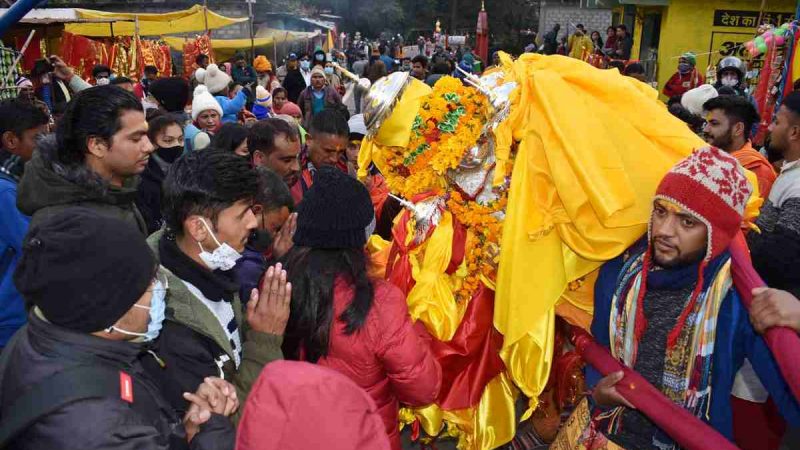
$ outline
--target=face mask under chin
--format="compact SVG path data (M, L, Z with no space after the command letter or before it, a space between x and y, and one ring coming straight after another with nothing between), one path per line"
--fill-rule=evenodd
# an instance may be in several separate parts
M210 270L218 270L227 271L233 268L242 255L226 243L220 243L220 242L205 220L201 218L203 224L212 237L218 247L211 252L206 251L200 242L198 242L201 252L199 255L200 258Z

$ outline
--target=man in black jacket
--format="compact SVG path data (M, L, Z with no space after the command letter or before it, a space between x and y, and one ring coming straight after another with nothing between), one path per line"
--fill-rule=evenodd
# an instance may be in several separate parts
M234 387L220 379L208 379L192 394L183 394L192 404L182 422L159 392L159 385L143 369L142 360L153 357L144 343L158 335L163 318L166 284L156 270L158 266L154 256L138 231L130 225L83 208L69 208L33 226L26 239L23 256L15 274L15 282L25 299L34 304L28 324L16 334L0 359L0 446L18 449L186 449L232 449L234 431L227 417L239 406Z
M118 218L136 225L144 235L148 229L134 203L136 176L145 170L154 148L147 136L147 125L141 103L133 94L115 86L99 86L82 91L70 102L54 135L42 140L19 183L17 205L21 212L32 217L31 226L69 206L84 206L105 215Z

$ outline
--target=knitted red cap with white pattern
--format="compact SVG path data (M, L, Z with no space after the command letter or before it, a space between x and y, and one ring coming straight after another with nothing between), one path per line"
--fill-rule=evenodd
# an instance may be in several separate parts
M708 239L706 255L699 265L697 282L689 300L680 315L675 325L668 335L667 348L671 349L676 343L689 315L694 309L705 282L704 271L713 258L717 257L726 250L740 228L746 204L752 192L752 188L744 174L744 170L734 157L715 147L705 147L696 150L678 163L666 174L657 188L655 198L673 203L705 224L708 231ZM645 295L652 248L648 247L643 264L642 285L636 300L638 305L635 332L637 339L641 339L647 324L642 303ZM651 220L648 229L648 239L652 241Z
M704 260L709 261L724 252L740 228L746 204L752 192L752 187L744 174L744 170L734 157L715 147L705 147L697 150L674 166L663 178L657 189L655 197L674 203L703 222L708 227L708 249Z

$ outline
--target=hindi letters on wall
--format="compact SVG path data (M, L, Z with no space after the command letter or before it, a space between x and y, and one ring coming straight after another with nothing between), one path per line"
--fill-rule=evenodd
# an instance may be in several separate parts
M713 26L747 28L755 28L759 25L758 21L759 15L759 11L723 10L715 10L714 17ZM789 22L794 19L794 13L790 12L764 12L762 18L762 22L768 22L776 26L780 26L784 23Z

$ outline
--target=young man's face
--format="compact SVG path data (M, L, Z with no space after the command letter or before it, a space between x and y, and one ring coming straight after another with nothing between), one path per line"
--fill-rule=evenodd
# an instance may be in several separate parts
M656 198L651 218L651 243L655 263L660 267L667 269L684 267L700 261L706 255L708 230L706 225L694 216L672 203Z
M206 69L209 64L209 58L202 58L199 64L199 67Z
M138 110L126 110L119 116L120 129L106 141L101 138L92 137L88 139L87 144L90 154L94 156L93 167L100 175L108 179L111 184L121 186L127 178L141 173L146 168L150 155L155 150L147 135L148 126L143 112Z
M291 188L298 180L300 170L299 163L299 155L301 150L300 139L289 140L286 134L276 134L274 141L274 147L271 152L256 150L253 155L253 164L266 167L282 177L287 186Z
M223 210L218 214L214 231L217 239L220 243L226 243L238 252L244 251L249 236L252 230L256 228L258 224L256 217L252 211L252 199L238 201L231 206ZM204 249L211 251L218 247L212 237L209 235L202 243Z
M418 79L422 79L424 77L425 73L425 69L422 65L422 64L418 62L414 62L412 68L412 76L413 76Z
M737 150L736 148L732 148L733 144L733 127L728 118L721 109L716 109L711 111L707 114L706 123L703 130L706 136L706 142L725 151L730 152Z
M624 38L626 34L626 32L622 29L617 29L616 32L617 37L620 38Z
M790 142L793 138L797 139L800 130L798 126L798 117L792 111L787 109L785 106L781 106L773 122L769 127L770 137L769 150L775 154L783 156L790 146Z
M325 133L320 133L315 136L308 135L307 140L309 153L308 154L309 159L317 169L325 165L334 166L341 161L348 145L348 136L341 136Z
M48 128L48 124L44 124L24 131L19 136L12 131L5 132L2 137L2 144L3 148L16 155L20 156L23 161L27 161L31 159L36 143L36 137L47 132Z
M244 68L245 66L245 60L243 59L241 59L236 61L236 65L241 68Z
M207 110L200 113L197 118L198 127L203 130L214 130L220 122L220 117L218 112L214 110Z

